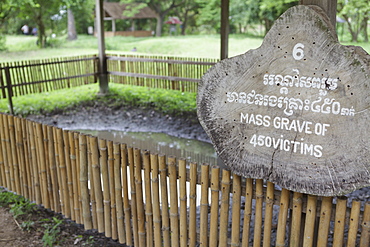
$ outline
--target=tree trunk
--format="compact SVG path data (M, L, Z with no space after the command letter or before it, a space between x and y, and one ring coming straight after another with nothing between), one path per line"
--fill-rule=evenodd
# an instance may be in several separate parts
M164 20L164 15L160 14L159 14L157 19L156 30L156 35L157 37L161 37L162 33L162 29Z
M67 11L68 23L68 35L67 39L70 40L76 40L77 38L77 34L75 24L75 20L74 15L71 9L69 7Z
M369 18L365 17L362 22L362 32L363 30L364 40L365 42L369 42L367 27L367 25Z

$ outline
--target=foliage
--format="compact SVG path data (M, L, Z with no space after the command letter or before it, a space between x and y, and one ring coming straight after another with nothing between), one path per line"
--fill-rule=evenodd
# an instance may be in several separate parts
M63 220L55 217L53 217L51 223L49 219L45 219L44 221L47 222L43 225L45 229L44 234L42 238L43 244L45 246L49 246L51 247L58 243L58 236L60 232L60 228L59 227L63 222Z
M347 25L349 33L351 34L351 42L357 42L361 33L363 38L365 42L368 42L368 34L367 30L368 26L368 22L370 18L370 2L367 0L338 0L338 15L344 19Z
M16 218L22 215L25 215L33 213L35 211L35 207L36 205L23 197L20 196L10 192L4 191L6 192L0 192L0 206L5 206L9 205L10 209L10 211L13 215Z

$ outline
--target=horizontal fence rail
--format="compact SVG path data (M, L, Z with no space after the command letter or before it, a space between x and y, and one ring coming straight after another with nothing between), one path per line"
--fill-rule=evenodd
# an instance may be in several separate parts
M122 143L117 143L72 131L65 130L5 114L0 114L0 185L79 223L84 225L85 229L96 229L107 236L129 246L295 246L368 246L370 239L370 202L356 201L349 203L346 197L320 197L298 193L278 188L271 183L258 179L243 178L218 167L205 164L187 163L185 159L154 154Z
M202 58L192 58L165 56L133 55L120 54L116 55L112 54L107 54L107 61L108 73L110 76L110 81L118 83L156 88L160 88L173 90L177 90L189 92L197 92L198 84L206 71L218 61L218 59Z

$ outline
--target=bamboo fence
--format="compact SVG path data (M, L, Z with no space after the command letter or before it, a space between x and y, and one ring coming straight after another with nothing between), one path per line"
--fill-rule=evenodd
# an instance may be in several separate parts
M0 185L83 225L85 229L95 229L127 246L321 246L369 246L370 238L370 201L354 201L349 203L347 197L318 197L276 188L274 184L259 179L243 178L214 166L206 164L187 163L185 159L154 154L123 144L49 126L10 115L0 114Z

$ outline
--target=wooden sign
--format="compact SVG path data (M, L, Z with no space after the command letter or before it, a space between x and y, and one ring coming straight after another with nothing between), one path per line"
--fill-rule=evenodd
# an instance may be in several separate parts
M210 69L204 76L198 90L197 103L199 120L212 141L220 157L233 172L242 176L260 179L266 179L284 188L299 192L325 196L342 195L362 187L370 186L370 99L369 56L362 48L342 46L338 41L332 26L324 13L319 7L298 5L288 10L277 20L259 48L229 59L223 60Z

